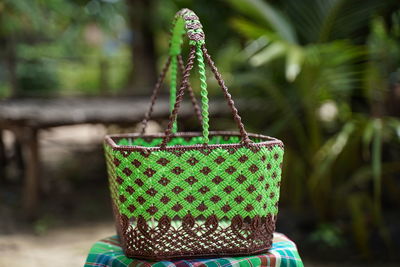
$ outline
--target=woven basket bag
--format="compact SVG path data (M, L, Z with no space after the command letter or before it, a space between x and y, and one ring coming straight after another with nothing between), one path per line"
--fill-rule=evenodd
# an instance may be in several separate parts
M150 106L142 123L142 132L133 134L108 135L105 139L105 150L113 210L115 216L117 231L127 257L155 260L179 258L248 255L266 252L271 246L278 208L279 193L283 155L283 143L275 138L246 132L226 86L205 47L205 38L199 18L190 10L182 9L176 14L173 26L169 56L153 92ZM208 132L208 104L205 63L209 65L224 94L239 129L239 132ZM160 88L168 69L170 69L171 113L167 128L163 134L145 134L145 129L152 112ZM202 124L203 133L189 132L176 132L177 114L186 89L191 97L195 112ZM200 80L202 108L199 108L189 81L190 72L197 62ZM186 65L184 65L181 55L181 46L184 35L188 36L190 49ZM182 76L178 92L176 92L177 74L179 68Z

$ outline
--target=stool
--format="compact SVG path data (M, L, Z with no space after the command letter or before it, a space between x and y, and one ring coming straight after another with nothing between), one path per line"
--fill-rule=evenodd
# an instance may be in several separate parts
M145 267L162 267L166 266L170 267L174 266L183 267L197 267L220 266L224 267L235 266L261 266L268 267L289 266L287 267L303 266L303 264L296 247L295 243L281 233L274 233L273 241L273 245L269 252L264 254L249 256L202 259L178 260L154 262L143 260L127 258L123 253L118 236L114 236L102 239L93 245L86 260L85 267L91 266L104 267L123 267L127 266L132 267L138 266Z

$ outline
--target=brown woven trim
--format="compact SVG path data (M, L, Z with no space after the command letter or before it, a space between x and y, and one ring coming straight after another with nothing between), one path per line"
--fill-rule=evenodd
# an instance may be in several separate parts
M114 202L111 198L111 204L114 216L114 221L117 234L120 239L121 246L124 251L127 251L128 249L126 245L127 244L125 240L123 229L125 229L129 226L127 225L122 225L123 223L127 223L126 222L119 214L119 213L118 209L114 203Z
M129 257L150 260L162 260L188 258L207 258L214 257L255 255L267 252L272 247L273 237L277 217L269 215L264 217L258 217L246 222L244 219L238 216L232 220L230 225L221 229L218 221L209 217L210 224L205 223L202 229L197 226L194 218L189 215L182 220L182 226L177 228L172 226L171 221L167 216L163 221L160 220L157 227L153 229L148 228L147 222L138 218L136 226L131 225L127 217L116 212L116 206L113 207L117 230L125 255ZM214 245L213 249L206 246L205 241ZM242 236L242 231L246 232L250 235L246 237ZM217 245L222 239L224 247ZM153 249L157 246L157 250Z
M113 148L113 150L126 151L144 151L142 150L151 151L172 151L176 150L185 151L194 149L195 150L219 148L228 148L255 147L270 147L278 145L283 148L284 146L283 142L275 138L258 134L248 134L249 137L265 140L265 142L253 143L246 144L242 143L232 144L212 144L204 145L206 144L201 144L182 146L166 146L165 148L157 147L131 146L123 146L119 145L114 141L123 138L163 138L165 135L161 133L157 134L151 134L143 135L139 133L133 133L129 134L125 134L107 135L105 139L106 144ZM237 132L219 131L211 131L209 136L236 136L240 138L241 134ZM203 133L197 132L178 132L180 133L173 134L172 137L201 137Z

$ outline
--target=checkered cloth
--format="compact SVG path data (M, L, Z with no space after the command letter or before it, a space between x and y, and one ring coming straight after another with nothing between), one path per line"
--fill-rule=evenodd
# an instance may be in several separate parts
M180 267L216 267L220 266L224 267L233 266L259 266L270 267L285 266L290 267L299 266L303 267L303 264L297 250L295 243L282 234L278 233L274 233L273 246L268 253L264 254L244 257L221 258L209 259L197 259L154 262L128 258L124 255L117 236L108 237L99 241L94 244L90 251L85 264L87 267L92 266L103 267L107 266L114 267L167 267L165 266L171 267L175 266Z

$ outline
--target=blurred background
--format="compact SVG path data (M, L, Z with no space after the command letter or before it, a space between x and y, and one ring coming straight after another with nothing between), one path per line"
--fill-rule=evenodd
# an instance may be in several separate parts
M146 0L0 0L0 138L0 258L0 266L81 266L89 249L96 240L114 234L114 229L101 142L106 133L135 131L149 101L151 92L167 54L170 24L176 11L183 7L195 10L205 28L207 46L239 106L239 110L248 131L277 137L285 142L285 162L282 180L280 211L277 229L295 241L307 266L395 266L399 260L400 238L400 6L399 0L202 0ZM214 115L210 123L213 129L236 129L229 115L223 113ZM208 74L210 98L217 100L223 97L212 76ZM198 130L197 121L188 118L180 122L181 130ZM119 108L131 118L107 117ZM161 130L166 120L158 120L151 123L153 130ZM191 83L198 96L198 83L195 78ZM87 105L94 114L87 117ZM167 87L162 92L167 97Z

